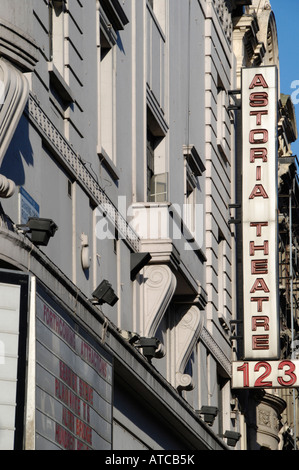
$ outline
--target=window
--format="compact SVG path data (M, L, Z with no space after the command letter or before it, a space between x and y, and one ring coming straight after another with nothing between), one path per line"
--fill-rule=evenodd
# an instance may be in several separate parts
M72 182L69 180L67 180L67 192L68 196L72 199L73 187Z
M118 179L115 172L116 156L115 140L116 126L116 97L115 99L116 89L115 85L116 77L116 60L117 48L115 47L118 41L121 43L120 31L124 30L125 26L129 21L123 9L120 1L116 0L100 0L99 5L98 24L100 36L99 44L100 50L100 55L98 64L100 89L99 92L99 129L98 133L99 139L98 145L103 164L107 167L115 179Z
M165 32L166 28L166 0L148 0L148 3L153 11L155 17L158 22L160 27L161 27L163 32Z
M218 273L217 271L218 279L218 318L221 325L225 332L225 333L229 333L230 329L229 325L230 315L229 305L230 303L230 298L229 294L227 290L227 279L229 276L228 268L229 270L229 264L226 253L227 247L227 242L223 234L219 228L218 230L218 251L217 255L218 259Z
M64 118L64 112L67 106L74 101L74 96L72 91L66 81L65 71L66 69L65 64L66 50L67 44L65 40L66 2L65 0L49 0L49 59L48 68L50 80L50 87L52 94L52 103L60 115Z
M194 146L184 146L184 177L185 181L184 185L184 221L187 227L196 240L197 238L196 234L197 232L197 225L201 222L198 220L199 214L198 209L199 207L197 199L197 194L199 187L199 178L205 170L205 167Z
M186 160L185 165L185 208L184 221L191 233L195 233L196 222L195 218L196 212L196 192L197 182L196 178L191 169L189 165Z
M226 393L226 387L227 379L225 379L220 373L218 369L217 374L217 392L218 398L217 396L218 406L218 434L223 435L225 431L224 414L225 416L226 407L225 403Z
M217 96L217 139L220 143L221 142L223 138L224 132L223 125L224 127L224 121L225 99L225 90L223 85L220 79L218 77Z
M114 144L115 140L115 117L114 106L115 100L114 96L115 84L115 69L114 65L115 55L115 51L113 46L102 28L101 30L100 39L101 43L100 70L100 136L101 146L112 162L116 163Z
M64 15L66 8L65 4L65 0L49 0L49 20L50 60L51 60L62 77L64 76L64 41L65 37L64 28Z
M217 146L220 153L224 161L228 160L229 152L229 148L227 138L228 140L228 134L229 132L228 125L227 100L227 95L224 84L218 75L217 92L217 127L216 131L217 133Z
M168 173L161 173L163 174L154 175L151 180L151 189L150 200L157 203L162 202L166 202L168 197Z
M166 172L165 149L165 141L163 131L157 126L157 122L148 108L147 123L148 123L147 134L146 164L147 192L147 202L166 202L168 197L168 173Z
M154 155L155 143L155 139L150 130L148 130L147 135L147 200L151 202L151 196L152 182L154 175Z
M224 265L225 251L225 239L220 229L218 229L218 314L222 316L224 312L224 304L225 306L224 297L224 281L225 269Z

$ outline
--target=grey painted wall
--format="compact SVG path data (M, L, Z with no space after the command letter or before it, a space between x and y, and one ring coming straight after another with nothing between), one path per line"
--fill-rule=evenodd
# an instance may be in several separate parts
M146 202L146 163L148 107L155 116L151 129L160 140L153 153L157 173L167 173L169 183L166 201L184 207L186 187L184 146L194 147L206 170L196 180L196 203L202 205L204 217L196 221L203 234L201 248L206 260L183 248L185 240L171 240L178 250L181 264L177 271L178 291L188 303L187 294L196 281L206 296L207 305L201 312L204 319L205 340L195 344L188 366L196 383L193 391L182 393L195 410L203 404L218 405L217 374L230 359L230 346L228 334L219 319L223 317L227 325L232 317L232 267L230 231L227 224L231 187L231 140L233 131L227 113L227 95L233 70L233 58L228 34L211 0L154 0L153 10L146 0L124 0L120 5L123 16L123 26L115 29L111 47L101 60L100 26L99 1L67 1L67 10L56 27L63 29L60 52L51 62L50 54L48 2L39 0L24 3L0 1L5 20L27 31L36 43L39 60L34 71L26 71L32 95L47 118L43 131L27 111L22 118L2 165L1 172L27 191L40 207L40 216L53 219L60 229L43 251L76 285L89 298L97 285L104 279L108 279L120 300L114 307L103 305L103 312L117 327L131 331L137 326L133 316L140 314L136 281L130 281L130 247L125 240L116 241L100 236L103 219L97 211L97 200L81 182L77 170L67 165L55 145L57 135L45 136L51 124L70 143L79 164L93 177L93 188L100 188L118 209L120 196L126 210L134 202ZM15 223L19 223L19 197L17 192L12 198L3 202L4 209ZM88 237L90 253L90 268L84 271L81 264L81 236L84 232ZM174 366L170 357L154 363L165 377ZM227 417L230 408L229 392L226 384L224 408ZM169 324L166 315L162 323L165 335ZM219 87L224 92L219 106ZM61 57L65 65L60 69ZM224 6L224 14L230 17Z

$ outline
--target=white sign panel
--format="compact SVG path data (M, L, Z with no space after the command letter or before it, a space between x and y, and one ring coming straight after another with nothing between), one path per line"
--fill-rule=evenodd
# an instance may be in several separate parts
M261 388L265 389L270 388L294 388L299 387L299 360L282 360L280 361L254 361L234 362L232 365L232 388L241 389L248 388L256 389Z
M83 330L58 306L37 295L36 300L36 423L36 450L60 449L75 450L111 450L112 434L112 365L111 358L103 348L93 342L92 338Z
M277 359L279 355L279 313L278 290L278 219L277 210L278 206L277 173L277 107L278 99L277 68L272 67L246 68L242 70L243 170L243 190L242 199L243 221L243 287L244 309L244 358L249 359Z
M20 300L21 288L19 285L0 283L0 450L14 450L15 434L16 405L17 397L17 381L19 341Z

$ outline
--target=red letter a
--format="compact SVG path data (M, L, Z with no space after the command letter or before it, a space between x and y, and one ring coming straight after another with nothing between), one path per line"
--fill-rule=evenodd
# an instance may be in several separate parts
M262 74L256 74L249 88L250 89L254 89L252 88L259 87L268 88L268 86Z

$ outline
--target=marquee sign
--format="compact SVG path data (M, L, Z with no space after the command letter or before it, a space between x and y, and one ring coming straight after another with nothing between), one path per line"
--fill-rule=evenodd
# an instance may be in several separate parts
M30 281L29 274L15 271L0 270L0 450L22 450L24 423L24 413L25 403L24 398L26 383L25 371L26 367L26 334L28 301Z
M14 450L15 430L16 406L18 371L18 337L19 333L21 288L19 284L10 284L0 283L0 343L1 347L0 368L0 404L1 416L0 439L0 450Z
M274 359L279 358L279 313L278 290L278 223L277 219L278 201L277 178L277 115L278 91L277 70L275 66L255 68L243 68L242 75L243 179L242 207L243 211L243 295L244 317L244 357L249 360Z
M34 325L29 334L29 356L35 355L33 381L27 392L27 398L33 405L33 410L31 418L26 424L29 434L34 422L35 434L28 439L27 450L110 450L112 445L112 397L113 359L110 354L61 307L52 294L48 294L37 284L35 304L30 321Z

